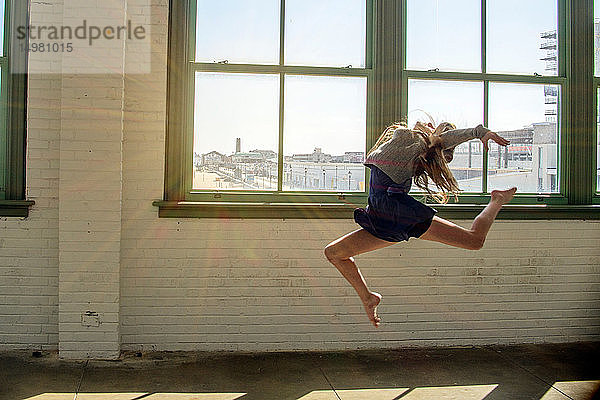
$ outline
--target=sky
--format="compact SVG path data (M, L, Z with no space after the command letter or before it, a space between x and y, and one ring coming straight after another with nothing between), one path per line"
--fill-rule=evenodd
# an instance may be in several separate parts
M200 153L216 150L229 155L235 150L235 137L241 137L242 151L257 149L278 150L278 118L279 96L284 95L284 154L311 153L316 146L333 155L349 151L365 151L366 79L360 78L286 76L284 92L280 94L279 75L197 73L196 79L195 130L194 151ZM364 0L286 0L285 65L347 66L364 67L366 25ZM279 62L279 0L198 0L196 62L213 62L275 64ZM408 35L407 68L421 70L436 68L441 70L473 72L480 71L480 0L408 0ZM539 49L542 40L538 34L557 28L557 0L488 0L487 72L548 75L544 61L539 60L546 52ZM422 109L438 122L449 120L460 127L473 126L483 122L483 84L475 82L429 82L416 80L409 83L409 122L427 118ZM497 130L517 129L534 122L544 122L544 85L492 84L490 88L490 128Z

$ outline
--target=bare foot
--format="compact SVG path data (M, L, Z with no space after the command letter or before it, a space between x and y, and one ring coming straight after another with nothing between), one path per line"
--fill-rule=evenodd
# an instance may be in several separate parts
M370 292L369 299L365 302L363 302L364 307L369 319L374 326L378 327L382 319L377 315L377 310L376 312L377 307L381 300L382 296L378 293L374 292Z
M506 190L493 190L491 193L491 197L492 201L495 201L500 203L501 204L505 204L511 201L518 188L514 187L513 188Z

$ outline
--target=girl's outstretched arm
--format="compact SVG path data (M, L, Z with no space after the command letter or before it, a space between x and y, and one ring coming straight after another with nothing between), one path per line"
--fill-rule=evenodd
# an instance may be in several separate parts
M447 149L455 147L460 144L469 140L477 138L482 139L490 130L480 124L474 128L453 129L445 132L439 136L441 143L443 149Z

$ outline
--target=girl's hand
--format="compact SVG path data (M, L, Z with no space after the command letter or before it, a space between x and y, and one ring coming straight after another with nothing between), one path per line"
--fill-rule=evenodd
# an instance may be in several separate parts
M485 136L480 139L482 142L485 150L487 151L489 150L488 141L490 139L497 143L497 144L501 146L505 146L509 144L511 142L510 141L500 136L494 132L490 131L489 132L485 134Z

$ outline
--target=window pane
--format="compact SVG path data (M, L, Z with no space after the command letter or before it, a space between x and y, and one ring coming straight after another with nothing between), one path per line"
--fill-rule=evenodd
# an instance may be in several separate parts
M413 127L417 121L426 122L431 122L435 125L445 121L453 123L458 128L474 127L483 122L483 82L463 82L428 80L408 80L408 119L409 127ZM469 192L478 192L482 191L483 153L481 140L475 139L457 146L454 151L454 157L450 164L450 168L458 183L461 190ZM417 188L413 184L413 189Z
M511 143L504 148L493 143L490 144L488 171L488 190L507 188L515 185L520 193L550 193L559 191L559 185L557 169L558 152L557 139L557 123L558 105L560 101L560 87L556 85L497 83L491 83L489 90L489 127L500 135L509 139Z
M279 64L279 30L280 0L272 0L249 1L245 0L197 0L196 49L195 61L200 62L218 62L226 60L231 63Z
M358 77L327 77L288 75L285 80L284 160L284 173L283 190L333 191L365 191L364 151L366 144L366 78Z
M365 67L366 21L366 7L365 0L286 0L285 13L286 17L285 38L285 65L302 65L344 67L351 65L356 68Z
M428 0L408 0L407 9L407 69L426 70L436 68L447 71L481 72L481 0L456 0L450 1Z
M249 190L277 190L277 159L279 122L279 75L208 73L197 72L195 80L194 149L194 167L193 189Z
M557 16L557 0L487 0L487 72L496 73L517 73L531 75L535 73L554 76L558 75Z

